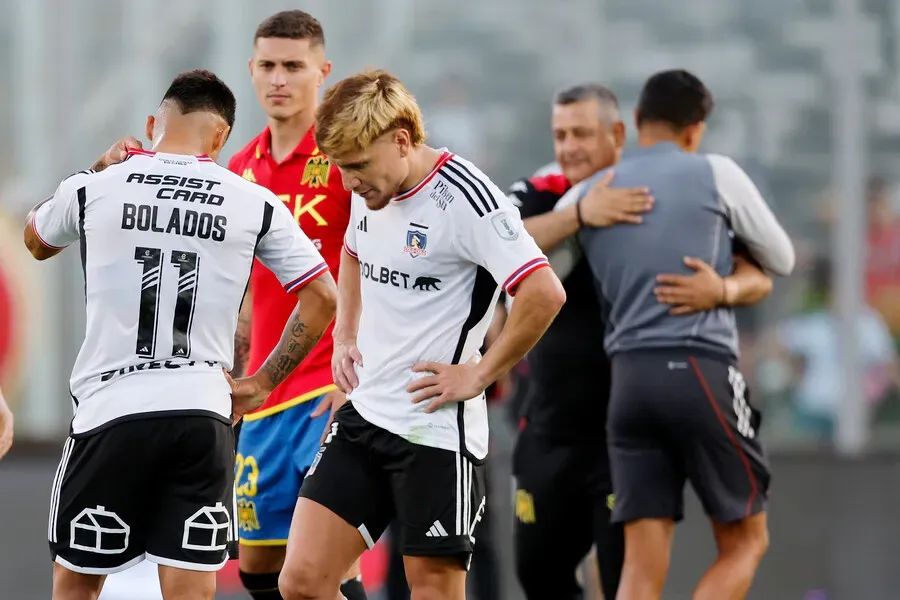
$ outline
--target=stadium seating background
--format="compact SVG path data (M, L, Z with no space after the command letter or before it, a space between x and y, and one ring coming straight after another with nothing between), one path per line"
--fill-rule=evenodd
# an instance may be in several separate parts
M862 35L852 47L842 42L847 31L834 20L835 3L823 0L490 0L402 0L309 2L218 0L119 2L111 0L4 0L0 5L0 182L0 381L16 409L18 449L0 468L0 511L10 523L0 549L0 590L11 584L15 600L46 597L47 572L40 521L58 448L71 415L66 380L83 332L82 282L76 252L39 266L22 253L18 230L24 214L68 173L86 166L118 137L140 133L167 82L180 70L211 67L236 89L239 120L224 155L229 156L265 125L246 72L253 30L262 18L282 8L305 8L324 21L334 81L368 65L386 67L402 77L422 103L434 144L445 144L482 165L501 187L552 160L548 113L553 92L566 84L595 79L617 91L628 122L642 81L655 70L679 66L696 71L715 93L717 106L704 149L734 156L748 170L798 244L800 262L795 277L777 283L773 298L742 314L743 368L766 415L764 433L776 460L773 550L762 572L760 598L796 598L818 586L831 588L835 598L887 598L898 575L873 557L900 555L889 534L900 528L890 501L898 497L890 462L861 457L851 464L830 458L831 433L802 414L784 360L773 358L767 340L795 318L820 313L823 292L812 275L818 259L846 251L832 237L835 208L849 203L864 211L865 198L839 196L834 122L839 86L858 85L865 119L855 125L865 153L862 177L877 175L887 180L887 229L900 232L895 215L900 139L900 5L886 0L860 1ZM852 399L872 406L866 445L890 456L900 447L900 398L895 385L872 373L874 391L860 388ZM504 534L509 528L508 452L513 436L497 419L494 498ZM675 561L696 566L709 556L710 547L695 519L682 536ZM863 257L862 270L878 257L891 285L900 283L900 253ZM840 52L855 52L863 79L835 71ZM698 568L688 567L673 576L672 598L682 598ZM819 537L830 520L855 522L865 511L869 524ZM900 338L895 315L883 314L893 338ZM858 557L849 571L840 556ZM888 292L900 304L900 293L887 284ZM508 578L511 558L502 556Z

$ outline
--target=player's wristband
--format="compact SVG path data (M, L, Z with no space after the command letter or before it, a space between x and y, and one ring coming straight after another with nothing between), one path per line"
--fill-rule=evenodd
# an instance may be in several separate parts
M579 229L584 228L585 224L583 220L581 209L581 199L575 203L577 221Z

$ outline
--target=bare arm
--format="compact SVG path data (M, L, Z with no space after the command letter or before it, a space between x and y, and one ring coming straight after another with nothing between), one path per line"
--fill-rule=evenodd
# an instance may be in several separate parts
M302 361L310 352L334 318L337 302L337 293L334 281L329 272L325 273L308 284L297 293L298 303L286 325L279 343L253 377L257 378L262 387L270 392L285 379Z
M505 307L502 303L499 303L495 306L494 315L485 336L485 344L488 348L493 345L501 333L506 321L507 315Z
M541 268L530 275L519 284L511 310L500 334L488 350L476 368L479 381L486 387L498 379L520 361L537 342L546 331L566 301L566 294L560 281L549 268Z
M719 194L724 204L730 224L737 238L745 244L751 256L766 270L777 275L786 276L792 272L796 258L793 243L776 218L756 187L744 171L733 160L717 155L707 155L712 168Z
M339 289L336 322L333 333L334 343L334 351L332 357L332 374L336 385L345 393L349 393L359 384L354 365L362 365L362 358L356 345L359 322L361 311L360 272L358 259L348 252L346 246L342 252L338 285Z
M619 223L639 224L642 220L640 215L650 210L653 205L653 199L646 188L609 188L615 174L611 171L607 171L601 177L589 180L583 185L579 184L568 191L559 202L560 208L549 212L524 219L525 228L543 252L549 252L563 241L577 233L582 226L597 227L606 227Z
M734 256L734 273L724 278L724 304L728 306L741 306L754 304L763 300L771 293L773 286L772 279L764 273L762 269L746 257L738 254Z
M557 246L566 239L576 234L580 228L577 217L576 206L572 205L558 211L553 211L524 219L524 225L526 230L534 239L540 249L544 252L548 252Z
M770 294L772 289L772 280L752 259L742 254L734 254L734 270L732 274L723 278L709 265L698 258L688 257L684 259L685 265L695 272L691 275L664 274L657 276L658 286L654 289L657 299L662 303L673 305L671 314L680 315L712 310L719 306L739 306L757 303Z
M234 380L228 377L232 390L233 415L237 419L260 406L276 387L303 361L319 340L334 317L337 300L335 283L330 273L325 272L297 292L298 303L287 323L278 344L257 372L252 376Z
M245 375L247 367L249 363L251 332L252 298L252 290L248 287L241 305L234 341L234 364L231 374L234 377L241 377Z
M45 243L36 232L34 224L34 215L41 206L54 198L52 197L46 199L34 207L28 214L24 231L24 242L26 247L35 259L42 261L53 257L60 253L64 248L51 246Z
M334 339L340 343L351 342L355 344L361 311L360 274L360 268L358 259L351 256L344 248L341 255L338 285L338 296L336 320L333 335Z
M64 201L65 198L56 199L56 195L60 193L59 188L56 194L48 198L33 208L28 214L24 231L24 242L27 248L36 259L42 261L54 257L62 251L64 247L59 247L46 243L37 232L34 221L39 208L50 201ZM140 149L142 146L141 142L130 136L118 141L103 155L95 161L90 170L82 173L101 171L111 165L120 162L126 158L130 149ZM56 219L57 226L60 219ZM48 235L46 229L43 234Z

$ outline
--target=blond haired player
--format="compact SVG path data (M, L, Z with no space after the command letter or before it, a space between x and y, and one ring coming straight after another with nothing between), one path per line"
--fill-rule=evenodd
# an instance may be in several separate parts
M327 91L317 114L316 137L318 146L340 170L345 187L354 193L339 277L339 308L334 333L333 369L336 383L347 392L349 401L338 408L321 452L304 481L292 523L280 588L284 599L335 599L342 574L367 547L372 547L392 518L400 522L406 575L413 598L464 599L467 569L485 502L483 479L488 437L484 389L519 361L541 336L566 300L563 288L504 193L473 164L449 151L426 146L423 118L414 98L396 78L383 71L368 71L343 80ZM483 357L479 353L501 288L517 298L503 332Z

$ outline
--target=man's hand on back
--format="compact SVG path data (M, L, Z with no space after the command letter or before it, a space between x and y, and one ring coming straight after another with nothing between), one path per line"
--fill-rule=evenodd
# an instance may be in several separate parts
M652 209L654 201L647 188L614 188L608 187L614 177L614 171L609 171L601 180L594 184L588 192L580 201L581 219L586 226L597 227L607 227L617 223L627 223L638 224L642 222L641 215Z
M684 264L696 272L691 275L664 274L657 276L658 286L653 290L659 303L674 305L669 314L676 315L684 315L711 310L724 303L726 299L726 287L724 279L709 265L699 259L691 257L684 257Z

